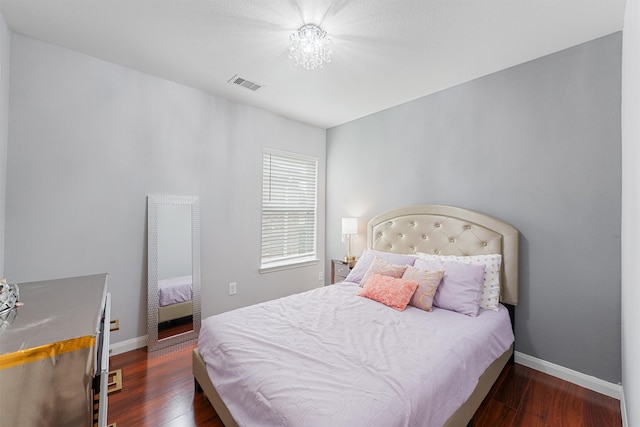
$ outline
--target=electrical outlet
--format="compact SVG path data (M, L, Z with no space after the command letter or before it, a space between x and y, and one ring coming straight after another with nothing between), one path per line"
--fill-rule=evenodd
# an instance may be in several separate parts
M323 272L319 272L318 275L318 280L321 281L323 280Z
M237 283L235 282L233 282L229 284L229 295L235 295L237 292Z

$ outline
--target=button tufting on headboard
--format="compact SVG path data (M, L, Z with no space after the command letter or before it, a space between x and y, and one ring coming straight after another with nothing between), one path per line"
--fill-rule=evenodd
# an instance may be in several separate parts
M503 274L509 283L503 285L505 291L501 293L501 300L506 303L517 304L518 290L517 285L518 231L508 224L486 215L464 209L446 206L426 205L399 209L381 214L372 219L368 224L367 247L373 249L396 253L412 254L419 252L441 255L476 255L502 253L504 262Z

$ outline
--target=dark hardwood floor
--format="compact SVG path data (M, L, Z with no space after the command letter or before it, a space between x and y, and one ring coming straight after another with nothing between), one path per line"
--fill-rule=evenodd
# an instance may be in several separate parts
M182 318L164 322L158 325L158 339L162 339L183 333L188 332L193 330L193 323L192 316Z
M186 427L201 426L223 427L219 418L202 393L194 393L194 384L191 372L191 352L194 346L189 345L180 350L163 352L157 355L147 353L145 348L110 357L111 369L123 369L123 390L109 395L108 423L116 422L118 427L138 426L159 427ZM474 417L473 427L508 427L512 426L541 427L618 427L622 426L619 401L517 364L507 366Z
M604 427L608 426L617 427L622 426L619 400L601 394L518 364L506 365L498 380L474 416L473 427L517 427Z

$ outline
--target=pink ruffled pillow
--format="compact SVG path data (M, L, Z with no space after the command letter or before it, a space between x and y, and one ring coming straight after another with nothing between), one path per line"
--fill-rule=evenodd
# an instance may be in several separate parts
M368 279L364 284L361 290L358 291L357 295L371 299L386 305L397 310L401 311L405 309L419 285L416 281L375 274L371 274Z
M423 270L409 265L401 278L416 281L419 285L415 292L411 298L409 304L425 311L432 311L433 300L444 273L444 270Z

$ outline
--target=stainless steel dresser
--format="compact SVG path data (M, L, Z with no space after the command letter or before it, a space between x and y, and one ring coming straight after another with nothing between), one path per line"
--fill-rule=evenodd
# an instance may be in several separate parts
M20 427L43 426L59 427L106 426L107 412L107 392L110 309L110 295L107 291L107 274L94 275L19 284L20 300L24 305L16 309L0 333L0 425Z

